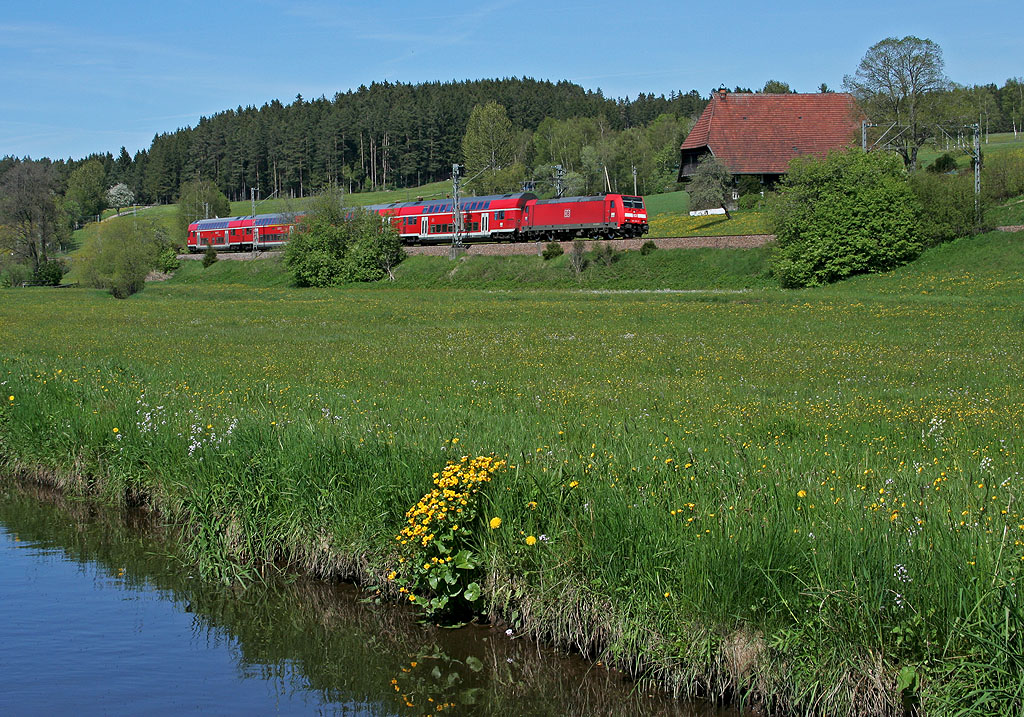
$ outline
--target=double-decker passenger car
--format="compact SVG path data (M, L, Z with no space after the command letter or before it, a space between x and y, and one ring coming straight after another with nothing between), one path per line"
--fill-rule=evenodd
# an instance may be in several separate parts
M510 194L463 198L459 203L463 221L461 237L464 241L497 241L516 239L521 225L523 208L528 201L537 199L535 195L528 193ZM452 199L432 200L369 206L366 210L375 211L391 222L403 240L410 243L447 243L452 241L455 230L455 218Z
M189 225L186 245L189 251L200 251L209 245L219 250L255 250L280 246L286 243L294 227L301 215L279 213L253 216L205 219L196 221Z

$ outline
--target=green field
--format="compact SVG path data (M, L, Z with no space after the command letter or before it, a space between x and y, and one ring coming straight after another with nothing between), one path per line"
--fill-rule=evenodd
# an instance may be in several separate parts
M903 686L935 714L994 699L981 712L1020 709L1024 616L1018 588L1024 569L1020 439L1024 414L1019 358L1024 352L1024 253L1012 235L991 234L938 247L907 268L822 289L619 293L600 290L418 289L397 285L329 290L291 290L274 264L218 262L207 280L198 265L123 302L93 289L5 291L0 310L0 456L8 471L42 467L68 490L152 507L184 529L193 557L207 574L231 577L269 560L388 588L384 575L397 567L394 537L435 474L453 457L493 453L510 462L485 489L478 519L467 526L482 558L485 611L524 631L651 677L677 693L726 694L824 714L897 712ZM409 277L436 270L410 261ZM744 274L735 264L723 276Z
M1017 150L1024 149L1024 135L1015 136L1011 131L1007 133L993 133L989 135L987 141L983 133L981 147L983 155L988 155ZM956 158L960 169L968 169L972 167L970 156L962 151L952 146L947 147L943 145L938 147L922 147L918 154L918 165L925 168L936 160L941 155L948 152ZM969 134L967 138L968 143L973 143L973 136Z

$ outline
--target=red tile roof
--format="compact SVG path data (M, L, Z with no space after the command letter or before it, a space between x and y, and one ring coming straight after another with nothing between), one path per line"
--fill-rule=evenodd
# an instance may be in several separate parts
M829 150L850 145L858 137L862 117L851 95L843 93L801 94L754 94L724 93L712 92L711 101L681 146L683 151L707 147L734 174L781 174L787 171L789 161L795 156L808 155L825 156Z

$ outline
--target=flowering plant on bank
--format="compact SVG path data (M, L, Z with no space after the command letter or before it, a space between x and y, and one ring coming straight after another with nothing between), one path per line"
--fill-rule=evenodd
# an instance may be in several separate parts
M442 472L434 474L434 488L405 513L406 523L395 538L399 548L398 566L387 577L399 585L399 592L430 615L472 612L472 606L482 595L477 580L480 566L479 549L474 533L478 526L479 496L494 473L507 463L492 456L463 457L458 461L449 462ZM501 525L500 518L495 517L486 522L492 531Z

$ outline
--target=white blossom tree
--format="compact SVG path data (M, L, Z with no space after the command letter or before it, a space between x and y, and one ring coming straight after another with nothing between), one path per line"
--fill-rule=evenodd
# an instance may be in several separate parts
M107 200L109 205L115 207L119 216L122 208L133 204L135 200L134 193L123 183L119 183L107 189Z

